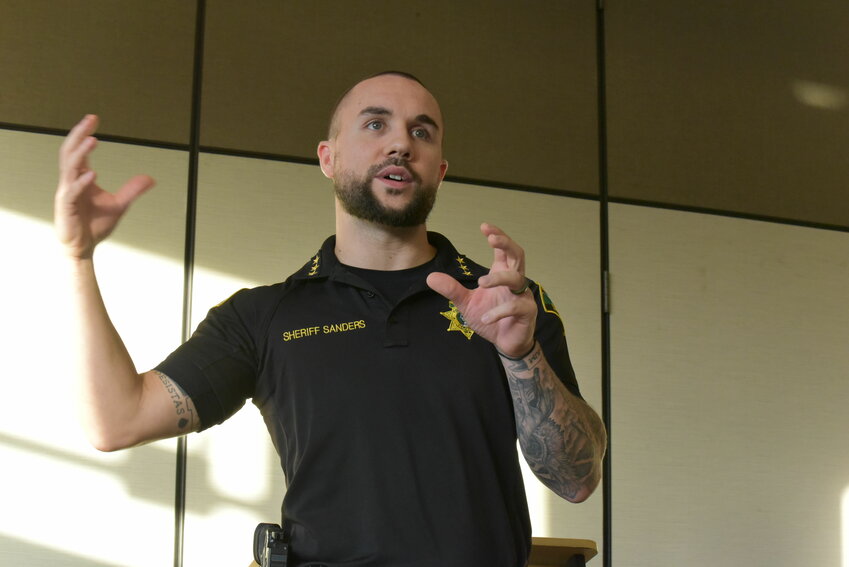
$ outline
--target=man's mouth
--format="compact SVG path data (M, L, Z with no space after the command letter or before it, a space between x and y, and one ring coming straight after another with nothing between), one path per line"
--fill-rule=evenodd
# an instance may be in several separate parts
M396 188L404 187L415 179L411 172L404 167L396 165L390 165L380 170L375 177L381 180L391 187Z

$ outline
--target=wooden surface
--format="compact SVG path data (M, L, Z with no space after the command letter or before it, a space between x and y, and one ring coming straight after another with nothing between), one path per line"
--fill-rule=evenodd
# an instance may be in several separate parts
M574 555L583 555L586 563L598 553L597 544L593 540L562 538L534 537L528 567L539 567L562 566Z
M597 544L593 540L562 538L533 537L533 544L528 567L542 567L563 566L574 554L583 555L586 562L598 554ZM253 561L247 567L259 567L257 563Z

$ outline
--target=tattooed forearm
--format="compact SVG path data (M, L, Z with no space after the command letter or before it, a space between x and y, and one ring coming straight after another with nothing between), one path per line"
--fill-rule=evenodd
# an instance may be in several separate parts
M571 501L583 501L594 490L601 476L601 463L606 447L606 433L599 417L584 401L568 392L546 361L541 347L537 344L528 356L521 360L512 360L502 357L513 399L518 438L524 455L532 471L547 486L559 495Z
M165 387L167 392L170 396L174 406L177 429L185 433L197 430L198 424L193 404L190 399L183 390L166 375L158 371L155 371L157 375Z

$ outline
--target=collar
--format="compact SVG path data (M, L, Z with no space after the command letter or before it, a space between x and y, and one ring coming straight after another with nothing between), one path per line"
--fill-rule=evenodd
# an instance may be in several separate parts
M459 253L447 238L437 232L428 232L427 237L430 244L436 248L437 252L435 262L436 271L447 273L459 281L475 281L480 277L488 273L488 269L477 264L464 255ZM302 268L293 274L293 278L297 280L311 280L329 278L334 278L339 275L349 273L338 260L334 252L336 239L334 234L326 239L317 253L304 264Z

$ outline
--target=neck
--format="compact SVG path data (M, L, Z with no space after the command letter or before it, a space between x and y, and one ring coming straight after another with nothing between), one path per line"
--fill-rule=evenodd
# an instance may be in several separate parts
M335 254L340 262L347 265L362 268L378 270L401 270L421 265L432 259L436 252L427 239L426 225L397 228L380 225L352 217L343 211L337 211L336 220L336 243Z

